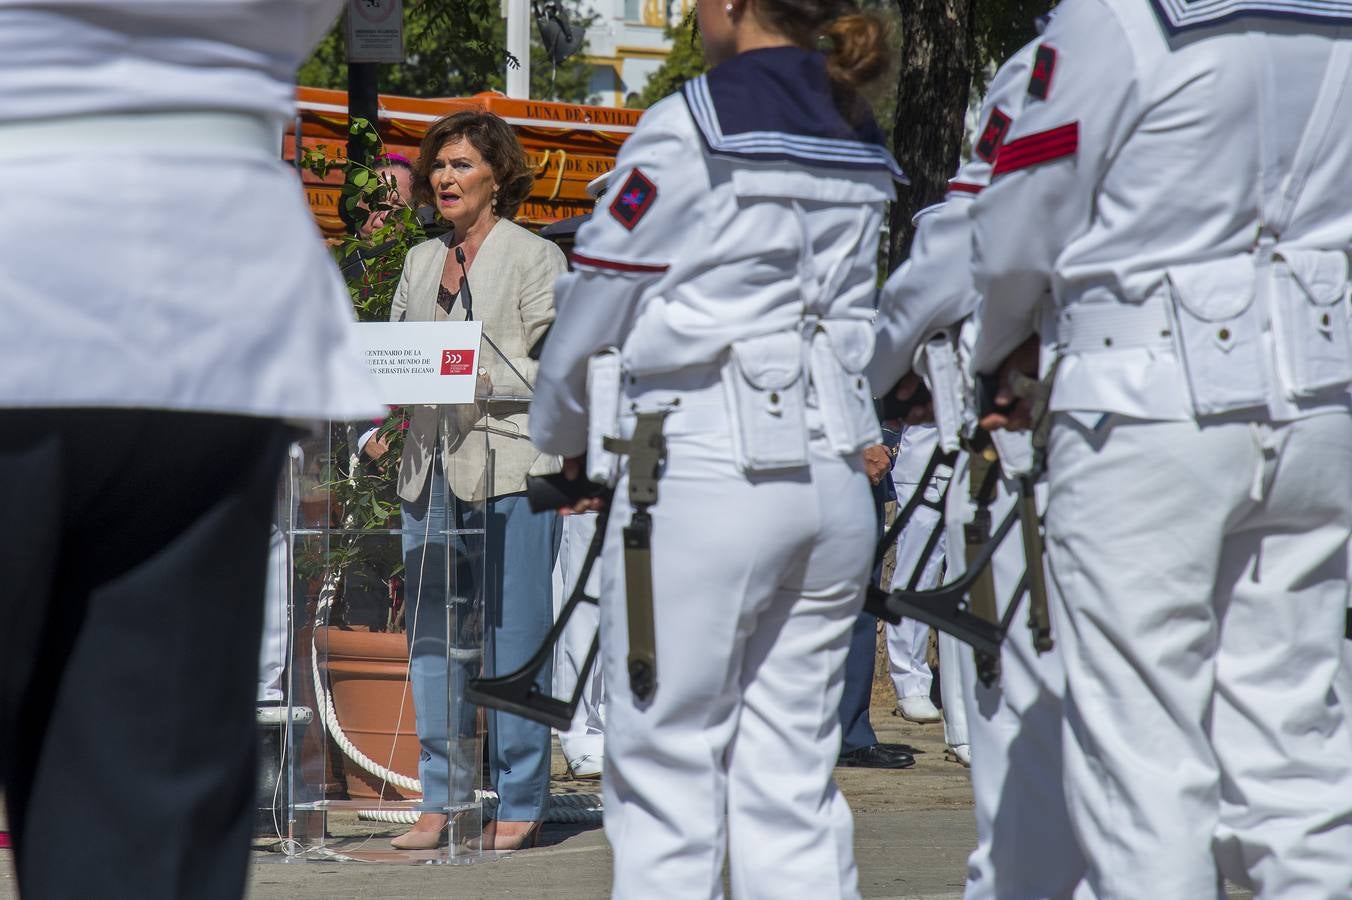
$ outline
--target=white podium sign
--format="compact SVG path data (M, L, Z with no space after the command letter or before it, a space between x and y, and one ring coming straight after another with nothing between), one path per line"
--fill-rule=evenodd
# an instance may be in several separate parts
M477 321L443 321L437 322L355 323L353 327L369 368L379 384L382 402L392 405L428 404L462 404L474 402L482 325Z

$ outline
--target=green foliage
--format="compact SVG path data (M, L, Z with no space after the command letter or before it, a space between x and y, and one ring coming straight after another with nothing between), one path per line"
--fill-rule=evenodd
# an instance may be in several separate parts
M668 27L663 34L672 42L671 52L650 78L636 100L628 104L635 108L647 108L662 98L678 91L685 82L697 77L710 68L705 60L693 12L676 27Z
M506 24L499 14L498 0L426 0L405 5L406 62L401 65L385 65L380 68L380 90L385 93L421 98L464 96L487 90L504 91L506 67L517 63L505 50ZM555 70L536 34L531 35L531 97L581 103L588 96L591 71L583 50ZM345 21L339 20L301 67L297 80L301 85L346 90ZM593 13L582 13L578 0L564 0L573 27L585 28L597 19Z
M863 0L860 5L862 9L875 15L887 25L887 40L889 67L879 78L861 90L861 94L868 103L878 124L885 135L890 149L892 141L892 124L895 117L897 102L897 75L901 50L900 15L896 3L885 0Z
M305 150L301 160L302 167L322 178L337 169L344 173L339 202L342 210L355 226L362 225L371 214L382 211L387 213L384 224L367 238L346 235L335 250L338 263L350 271L348 288L358 320L378 322L388 321L394 293L405 255L411 247L424 240L426 236L412 209L393 200L393 188L369 166L342 159L329 158L329 148L322 146ZM376 158L383 150L383 145L371 124L363 118L354 117L348 132L362 141L368 158Z
M1002 63L1021 47L1036 36L1035 17L1047 12L1055 4L1047 0L976 0L973 12L972 32L976 51L973 55L975 85L982 89L995 67Z

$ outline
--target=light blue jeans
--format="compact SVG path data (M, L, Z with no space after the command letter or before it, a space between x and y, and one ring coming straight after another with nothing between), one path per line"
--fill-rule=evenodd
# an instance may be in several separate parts
M552 624L551 575L561 532L557 514L531 514L523 494L494 498L478 508L447 494L439 458L418 501L402 504L410 671L421 747L419 775L424 787L424 805L429 811L472 798L477 760L467 753L474 730L475 708L461 700L466 680L480 673L480 660L471 651L483 643L482 673L489 677L510 672L524 664L540 646ZM543 818L548 796L551 730L547 726L510 714L488 711L490 778L499 796L498 818L510 821L531 821ZM546 664L537 683L544 693L551 689L552 665ZM487 550L484 535L443 534L447 530L486 528ZM444 600L454 565L454 579L449 606Z

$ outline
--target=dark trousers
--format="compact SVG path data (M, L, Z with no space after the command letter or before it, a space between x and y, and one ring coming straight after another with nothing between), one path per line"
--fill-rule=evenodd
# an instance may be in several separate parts
M853 627L845 665L843 692L839 709L842 737L842 754L878 743L877 736L871 724L869 710L874 674L878 618L869 613L861 612ZM885 503L890 499L890 476L884 476L882 483L873 488L878 539L883 536ZM881 562L875 566L871 579L873 585L881 581Z
M844 686L839 710L842 734L842 752L848 752L878 743L869 715L869 709L874 673L878 618L868 613L860 613L853 628L845 666Z
M239 898L244 893L256 772L253 713L270 516L287 433L276 420L156 411L96 410L2 410L0 419L0 623L0 765L21 895L33 898Z

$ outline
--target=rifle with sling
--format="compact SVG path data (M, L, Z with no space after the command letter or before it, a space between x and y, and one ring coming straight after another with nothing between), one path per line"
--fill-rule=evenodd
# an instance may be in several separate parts
M558 617L535 654L518 670L498 677L469 679L464 697L474 704L507 712L566 731L571 724L599 649L599 633L594 635L572 694L567 700L540 691L536 679L553 658L553 654L575 609L583 602L599 603L599 599L586 593L587 582L603 547L614 490L581 477L571 480L556 475L528 478L527 499L534 513L551 513L585 497L601 497L604 504L598 515L595 532L574 585ZM606 450L630 457L628 495L634 514L623 530L629 643L627 664L632 694L642 702L650 698L658 685L651 568L651 508L658 500L658 481L666 459L666 443L661 431L669 409L637 414L633 436L628 441L606 438Z
M990 509L1000 477L998 455L988 434L979 429L963 444L969 455L969 488L975 509L973 521L964 526L966 570L958 579L930 590L914 590L936 538L926 548L906 588L889 592L874 584L869 587L863 608L893 625L905 616L932 626L975 648L978 677L988 686L999 678L999 650L1025 593L1031 594L1028 624L1038 653L1052 649L1043 556L1041 520L1037 513L1034 486L1044 463L1043 453L1049 426L1047 406L1056 366L1042 382L1016 373L1011 380L1015 394L1030 401L1035 455L1034 471L1019 478L1018 500L993 531ZM1027 564L1002 617L998 614L991 565L993 556L1018 523ZM940 463L952 465L955 455L936 448L917 491L899 513L878 544L875 559L880 560L922 503L916 501ZM983 414L993 409L988 398L994 394L988 382L981 404ZM942 511L943 497L937 504L925 504Z
M606 489L600 494L606 502L598 514L596 531L589 545L576 582L557 618L537 651L522 667L508 674L490 678L469 678L465 691L465 699L474 704L507 712L565 731L570 728L599 646L598 637L594 637L585 659L582 672L569 699L562 699L540 691L537 682L540 673L552 662L554 649L560 640L573 613L582 602L599 603L599 599L588 594L585 589L592 570L601 552L608 520L613 489ZM533 494L528 486L528 498L533 512L557 511L558 505L537 506L537 502L553 503L558 496L556 487ZM578 482L590 483L579 477Z

